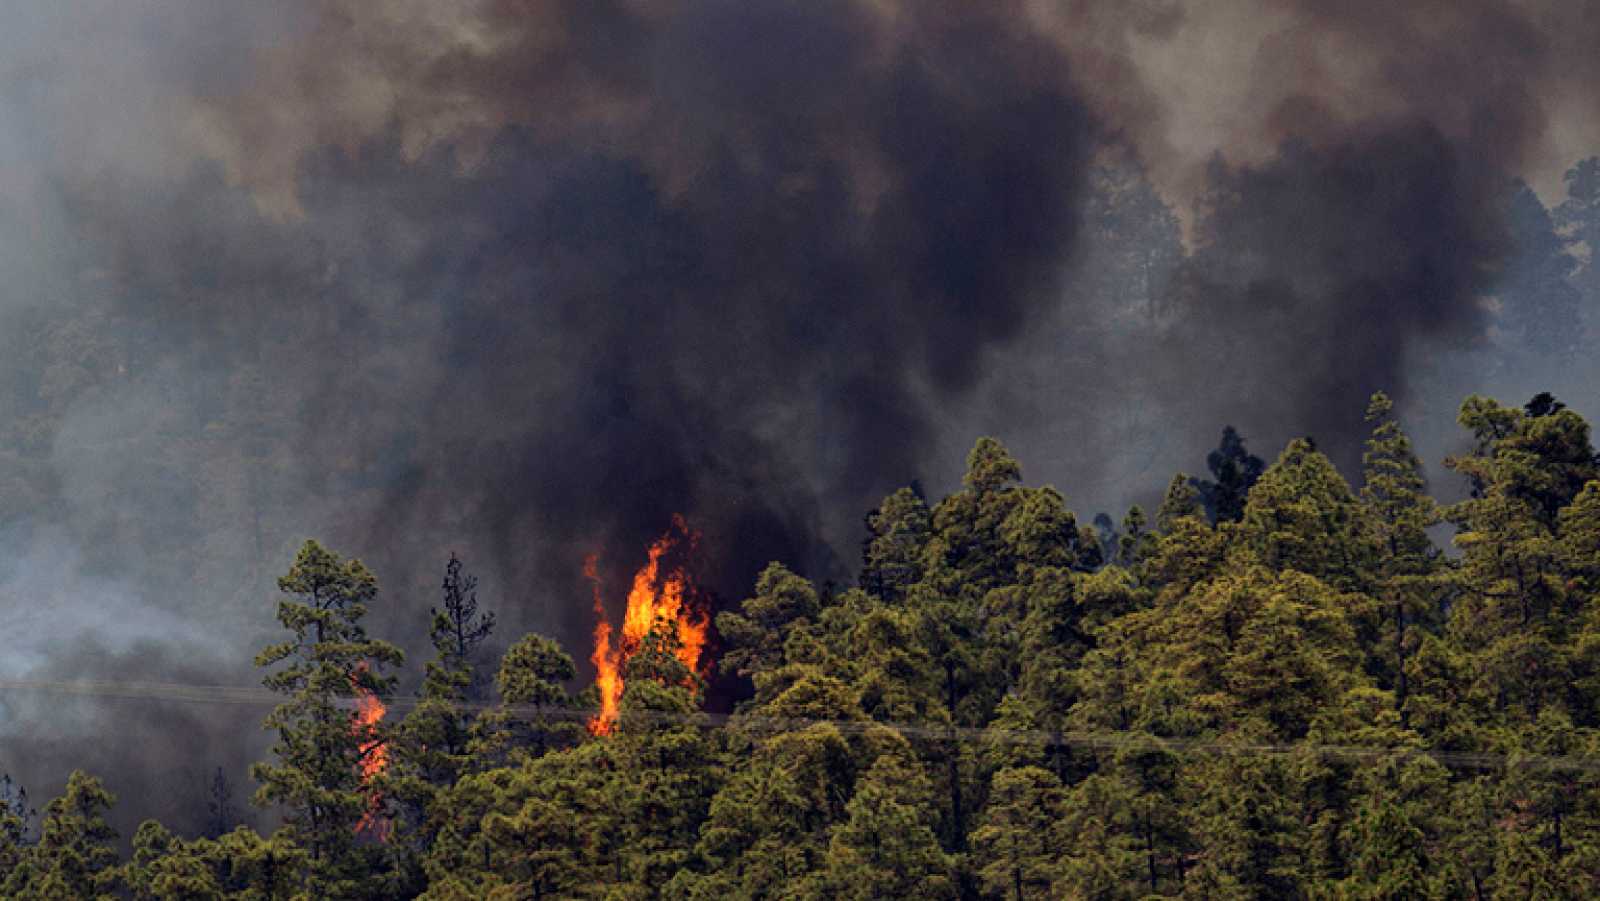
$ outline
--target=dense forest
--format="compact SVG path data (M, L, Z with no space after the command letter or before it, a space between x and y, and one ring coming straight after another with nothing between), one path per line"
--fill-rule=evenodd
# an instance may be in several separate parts
M1057 489L1025 485L1018 461L995 439L976 442L961 489L935 503L904 487L868 515L858 585L817 585L774 562L742 602L717 614L707 655L685 654L683 610L658 616L641 637L621 631L616 710L606 719L604 686L571 692L587 649L566 649L536 633L517 638L497 663L482 657L496 618L478 603L476 580L452 557L428 630L436 651L405 714L393 692L404 661L398 646L368 633L362 619L383 600L375 575L359 562L308 541L279 581L283 638L255 659L281 703L266 718L274 753L254 768L256 803L282 815L269 835L228 823L192 836L146 821L125 847L105 818L116 798L85 772L38 809L7 779L0 822L0 893L9 898L472 898L1132 898L1137 897L1586 898L1600 889L1600 471L1587 422L1548 394L1514 407L1474 395L1459 410L1471 449L1444 462L1465 498L1445 506L1430 498L1419 459L1387 396L1374 395L1360 487L1352 487L1311 439L1294 440L1268 465L1229 429L1200 479L1176 475L1153 516L1134 507L1117 527L1080 524ZM705 713L708 686L737 684L731 713ZM653 556L637 585L658 590L675 577ZM381 697L397 712L371 716Z
M1316 0L675 3L646 0L278 0L17 0L0 11L0 788L0 898L1461 898L1599 897L1600 459L1589 423L1600 411L1600 0L1332 3Z

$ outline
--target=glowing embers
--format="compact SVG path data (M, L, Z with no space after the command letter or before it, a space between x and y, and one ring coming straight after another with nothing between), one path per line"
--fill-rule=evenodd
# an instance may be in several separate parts
M597 619L591 660L596 668L596 683L600 697L600 712L588 722L592 735L610 735L618 716L626 664L639 650L647 634L659 624L677 639L676 657L692 672L702 673L701 662L708 636L709 616L685 565L700 536L689 529L681 515L675 515L670 529L649 546L646 564L635 573L629 593L620 639L614 642L613 629L606 615L598 575L598 558L592 554L585 562L585 574L593 584L594 608Z

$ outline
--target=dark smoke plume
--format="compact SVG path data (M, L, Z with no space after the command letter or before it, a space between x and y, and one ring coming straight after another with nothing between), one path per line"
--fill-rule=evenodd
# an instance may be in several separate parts
M1313 436L1350 466L1358 464L1364 402L1376 389L1406 394L1409 356L1427 341L1471 345L1487 325L1481 301L1507 248L1497 212L1500 181L1468 160L1429 123L1418 121L1344 134L1324 145L1289 142L1277 159L1259 166L1229 167L1218 162L1197 230L1203 240L1173 285L1175 320L1155 353L1154 378L1187 379L1202 355L1210 360L1209 409L1243 401L1241 413L1254 430L1290 428ZM1168 397L1184 391L1179 383L1155 389Z
M1230 420L1274 440L1310 433L1350 472L1359 464L1364 399L1377 389L1407 400L1415 371L1439 354L1460 353L1484 342L1489 323L1487 299L1512 248L1504 217L1512 175L1532 165L1543 149L1551 110L1597 71L1594 58L1571 51L1570 36L1551 30L1553 6L1483 0L1416 4L1275 2L1260 11L1287 16L1255 52L1246 104L1255 110L1254 130L1243 139L1273 148L1231 154L1225 146L1206 165L1192 223L1193 252L1168 290L1168 323L1141 391L1177 400L1190 431ZM1587 3L1588 15L1562 20L1579 30L1600 28L1600 6Z
M59 430L53 460L67 475L72 538L94 549L95 565L154 594L151 605L192 612L202 596L227 656L270 632L270 581L306 533L369 560L390 589L373 629L415 641L447 548L459 548L484 575L506 626L554 631L581 660L592 624L580 571L584 554L599 550L611 584L621 584L675 511L704 531L713 587L734 596L769 559L785 559L819 576L848 576L824 539L854 527L863 508L922 468L941 402L974 386L986 353L1013 337L1050 298L1069 254L1096 124L1072 86L1069 60L1006 5L885 15L856 3L802 5L710 4L666 15L605 3L486 6L497 49L483 58L446 54L418 68L419 92L462 96L501 119L489 132L412 148L403 115L369 135L321 135L292 159L292 196L277 219L250 176L203 164L174 177L95 173L63 185L59 195L81 274L90 267L114 362ZM286 121L249 91L220 116L245 130ZM153 776L173 748L139 742L112 782ZM335 13L308 20L300 39L320 46L351 24ZM105 677L110 665L63 648L52 668ZM268 160L280 135L244 136ZM411 53L410 33L375 52Z
M1597 4L1490 2L979 2L650 3L621 0L302 0L229 12L210 2L38 2L1 43L0 197L2 516L1 583L21 625L0 638L0 672L249 683L248 655L274 636L272 582L307 535L368 560L386 586L373 631L416 643L448 551L462 553L507 634L538 628L584 657L591 624L581 560L598 550L613 593L676 511L705 533L709 585L735 600L767 560L782 559L816 577L849 578L863 509L913 477L947 485L975 433L997 431L1042 473L1120 504L1199 464L1222 424L1237 423L1259 453L1300 432L1350 460L1367 391L1380 387L1402 397L1425 350L1477 342L1504 239L1499 198L1506 178L1549 157L1548 125L1577 106L1591 117ZM156 711L154 704L90 706L54 721L48 705L7 701L0 711L0 756L43 799L73 764L100 766L137 817L180 756L202 774L260 752L231 739L257 711ZM1188 217L1192 251L1147 321L1112 311L1081 263L1091 170L1114 159L1151 174ZM129 734L124 757L73 758L69 735Z

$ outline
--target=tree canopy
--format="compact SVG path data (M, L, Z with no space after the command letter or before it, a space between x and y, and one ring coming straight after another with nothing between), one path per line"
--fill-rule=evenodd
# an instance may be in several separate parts
M394 644L367 634L366 614L382 601L376 577L359 562L307 541L278 582L277 619L285 635L256 658L281 702L263 723L275 738L270 758L255 766L256 802L282 822L270 835L232 825L223 783L214 826L192 837L147 820L123 846L105 817L116 799L95 777L77 772L40 813L8 778L0 784L0 894L21 899L70 898L996 898L1584 898L1600 893L1600 469L1585 420L1547 394L1519 406L1471 396L1459 408L1467 451L1445 462L1464 499L1441 505L1390 398L1374 394L1366 412L1372 429L1355 485L1308 440L1292 440L1270 464L1251 455L1231 428L1208 461L1209 481L1174 475L1152 522L1136 507L1116 525L1082 526L1057 488L1027 484L1020 463L994 438L977 441L958 490L934 501L912 486L892 492L868 517L858 584L819 586L779 561L715 616L718 667L741 688L728 714L705 713L708 675L685 664L681 632L659 619L623 660L620 711L608 729L583 729L598 703L571 651L542 634L510 636L494 667L495 616L479 607L477 582L452 554L425 632L433 648L405 716L366 717L370 698L394 701L405 658ZM1440 525L1455 528L1451 549L1435 544Z

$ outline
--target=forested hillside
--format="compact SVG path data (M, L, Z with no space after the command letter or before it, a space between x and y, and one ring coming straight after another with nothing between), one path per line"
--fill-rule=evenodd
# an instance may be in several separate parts
M774 562L738 607L717 614L711 653L685 655L678 621L664 616L620 656L620 709L607 721L577 650L530 633L496 662L481 658L495 618L478 604L474 579L452 558L429 630L437 654L418 668L361 623L384 598L366 567L309 541L280 581L283 639L255 660L282 701L267 719L275 754L255 768L256 802L283 814L283 825L265 836L244 827L191 837L147 821L124 856L104 817L116 800L87 773L36 811L7 781L0 830L0 893L7 897L266 898L1142 898L1588 898L1600 893L1600 474L1587 422L1545 394L1520 407L1472 396L1459 410L1471 451L1444 463L1468 497L1447 507L1430 499L1418 459L1387 398L1376 395L1360 486L1351 486L1309 439L1294 441L1264 467L1231 432L1209 462L1209 478L1175 477L1157 511L1131 510L1114 530L1080 524L1057 489L1026 485L1019 463L994 439L977 441L960 491L934 502L905 487L869 515L858 586L818 586ZM708 684L742 685L731 715L703 713ZM408 664L424 675L420 697L401 705L392 690ZM389 717L372 715L380 697L395 705Z

